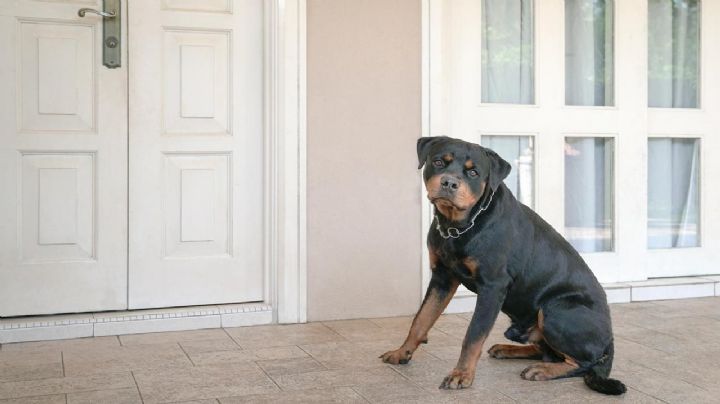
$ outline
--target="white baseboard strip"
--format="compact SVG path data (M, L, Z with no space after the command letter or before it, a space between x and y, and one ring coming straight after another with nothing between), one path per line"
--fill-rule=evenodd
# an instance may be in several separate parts
M643 281L603 284L609 303L626 303L644 301L720 296L720 276L700 276L694 277L660 278ZM476 300L474 294L462 294L453 299L445 312L452 313L470 312L474 310Z
M248 303L207 306L195 306L161 309L157 309L44 316L18 317L0 319L0 343L62 339L99 336L187 330L269 324L273 321L272 306L261 303Z

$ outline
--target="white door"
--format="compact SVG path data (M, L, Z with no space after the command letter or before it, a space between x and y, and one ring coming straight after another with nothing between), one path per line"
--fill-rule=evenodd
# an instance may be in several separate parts
M711 205L720 192L715 184L720 162L708 158L720 142L717 134L720 99L718 80L712 73L720 64L720 53L710 38L717 38L718 28L708 22L720 15L720 6L715 2L692 2L656 1L528 0L425 0L425 23L427 134L459 137L494 148L512 163L514 174L505 181L518 198L534 209L577 248L601 282L635 281L649 278L717 273L720 211Z
M64 2L2 1L0 5L0 316L126 309L127 277L127 126L127 67L109 69L102 65L102 19L96 16L78 17L78 7L98 7L97 2Z
M263 119L264 12L262 0L227 1L184 0L130 1L129 12L130 105L129 174L130 232L129 247L129 308L134 308L254 301L262 300L264 279L262 270L264 174Z

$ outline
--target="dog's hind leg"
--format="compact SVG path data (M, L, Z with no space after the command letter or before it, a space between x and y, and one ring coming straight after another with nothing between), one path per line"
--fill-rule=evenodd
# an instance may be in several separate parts
M534 344L530 345L520 345L500 344L496 344L488 350L488 354L492 357L498 359L543 359L543 352L540 347Z

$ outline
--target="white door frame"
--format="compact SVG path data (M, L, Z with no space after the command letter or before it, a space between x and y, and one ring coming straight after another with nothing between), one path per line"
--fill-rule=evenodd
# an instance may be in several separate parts
M266 88L266 113L267 125L265 145L266 154L265 231L265 261L266 285L265 293L273 308L273 321L280 323L301 323L307 321L306 256L306 0L266 0L268 6L266 16L266 47L267 51Z

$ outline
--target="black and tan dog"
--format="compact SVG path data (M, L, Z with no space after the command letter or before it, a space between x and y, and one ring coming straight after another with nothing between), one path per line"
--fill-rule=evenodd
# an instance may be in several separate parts
M446 137L419 138L417 145L419 168L425 166L424 179L429 198L435 208L435 218L427 238L432 276L425 298L413 322L407 338L400 348L380 356L385 363L407 364L420 343L427 342L427 333L449 302L458 286L462 284L477 294L477 302L456 367L442 382L439 388L456 389L469 387L473 382L477 363L485 340L501 310L510 317L513 325L504 333L508 339L525 345L495 345L488 352L492 358L536 358L544 361L525 368L521 375L526 380L545 380L582 375L590 388L605 394L621 395L627 388L619 381L608 378L613 360L613 338L609 311L604 291L577 251L547 223L529 208L519 203L503 183L511 166L494 152L478 145Z

